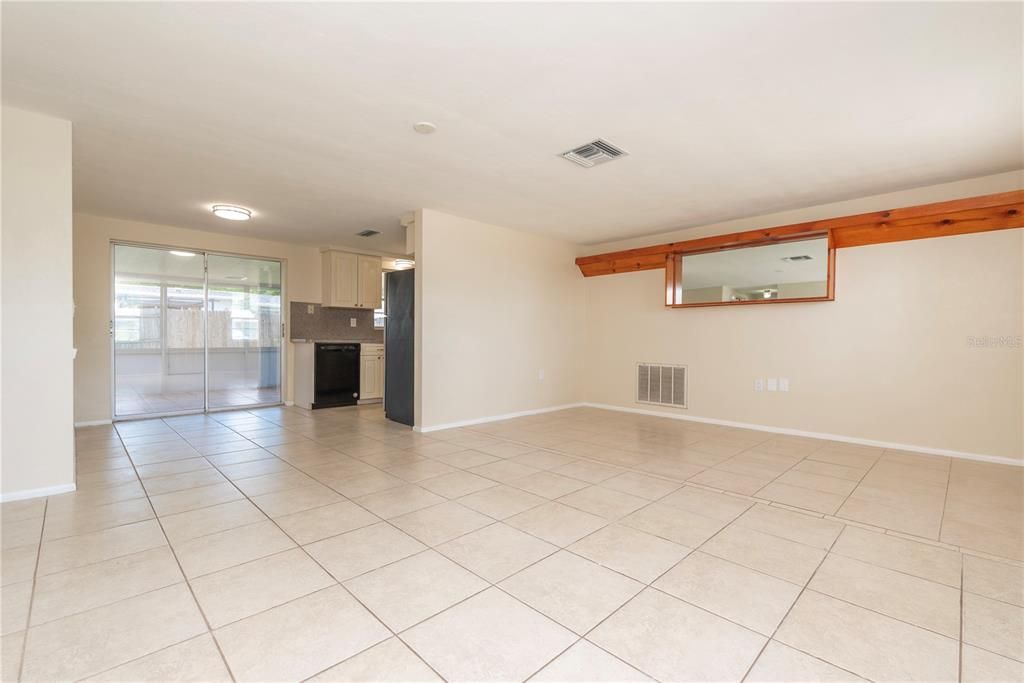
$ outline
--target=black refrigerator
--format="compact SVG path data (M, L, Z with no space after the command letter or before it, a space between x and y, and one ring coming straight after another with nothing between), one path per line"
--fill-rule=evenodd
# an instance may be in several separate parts
M414 269L388 272L385 277L386 297L384 409L387 419L411 426L414 422Z

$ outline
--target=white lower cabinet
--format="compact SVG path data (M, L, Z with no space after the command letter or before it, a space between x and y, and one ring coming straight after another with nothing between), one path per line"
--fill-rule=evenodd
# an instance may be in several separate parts
M384 381L384 352L382 344L363 344L361 348L360 381L360 400L383 399Z

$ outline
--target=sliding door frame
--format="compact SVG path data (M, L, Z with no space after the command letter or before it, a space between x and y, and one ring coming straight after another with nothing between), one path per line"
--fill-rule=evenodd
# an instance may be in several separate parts
M287 259L182 246L111 239L109 245L110 274L108 299L109 303L110 403L112 421L115 422L254 409L285 405L288 352L288 343L285 332L288 328L290 310L287 295ZM187 410L119 416L117 412L116 389L116 271L115 252L117 246L146 248L164 251L187 251L202 255L204 267L203 284L203 354L204 360L203 383L203 407ZM279 262L281 273L281 307L280 354L278 371L280 400L276 402L209 408L209 359L208 324L209 285L208 260L209 255ZM162 324L161 336L166 334ZM167 311L161 310L161 316L165 316Z

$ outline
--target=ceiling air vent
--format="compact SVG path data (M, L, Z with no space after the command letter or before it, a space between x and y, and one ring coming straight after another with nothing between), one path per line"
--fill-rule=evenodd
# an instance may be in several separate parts
M370 229L366 229L357 233L356 232L357 236L364 237L369 237L379 235L380 231Z
M687 366L638 363L636 380L637 394L636 402L686 408L687 392Z
M562 157L579 165L587 168L614 160L620 157L628 155L628 153L604 140L598 139L563 153Z

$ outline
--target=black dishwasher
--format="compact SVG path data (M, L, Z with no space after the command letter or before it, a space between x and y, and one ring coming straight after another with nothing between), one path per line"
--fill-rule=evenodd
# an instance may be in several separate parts
M316 343L315 348L314 385L314 394L313 409L341 406L356 405L359 397L360 371L360 345L341 343Z

